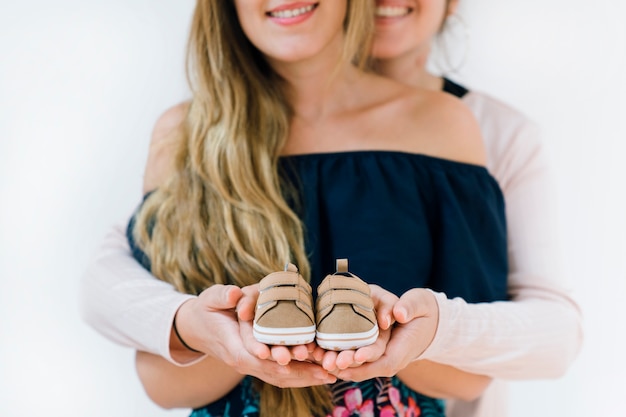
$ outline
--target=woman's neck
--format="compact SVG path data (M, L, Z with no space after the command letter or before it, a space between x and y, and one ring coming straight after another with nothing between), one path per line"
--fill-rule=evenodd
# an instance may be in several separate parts
M405 84L434 91L440 91L443 86L443 79L428 72L426 68L430 48L424 49L415 49L395 58L389 59L380 59L375 61L375 68L377 73L384 76Z
M359 76L360 72L350 64L343 61L341 45L344 39L337 39L321 53L305 61L291 62L272 62L273 69L286 81L287 97L296 116L310 120L315 120L342 110L349 101L349 94L343 94L351 89L344 87L353 82Z

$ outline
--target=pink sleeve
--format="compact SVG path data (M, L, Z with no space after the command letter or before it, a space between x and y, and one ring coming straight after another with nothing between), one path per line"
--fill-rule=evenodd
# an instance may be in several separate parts
M81 280L80 291L80 308L83 319L94 329L115 343L160 355L173 363L180 365L189 365L198 361L204 357L180 361L175 360L170 353L169 344L172 324L175 313L183 303L194 296L179 293L169 284L154 277L133 258L125 234L122 224L114 226L106 236L101 246L90 262Z
M421 357L454 366L467 371L504 379L531 379L556 377L563 375L579 352L582 341L581 315L577 304L569 295L569 289L560 271L560 253L557 229L558 215L555 204L555 192L545 153L536 127L515 111L487 98L476 96L468 100L482 126L489 162L488 167L502 188L505 198L508 234L509 280L508 288L512 302L469 304L460 299L449 300L444 294L437 294L440 311L440 321L435 339Z
M581 339L579 328L579 317L576 309L566 301L548 300L533 296L513 302L504 302L469 304L459 298L450 300L443 294L436 294L440 307L440 324L433 342L420 358L447 364L466 371L502 379L528 379L555 378L563 375L577 354L580 347Z

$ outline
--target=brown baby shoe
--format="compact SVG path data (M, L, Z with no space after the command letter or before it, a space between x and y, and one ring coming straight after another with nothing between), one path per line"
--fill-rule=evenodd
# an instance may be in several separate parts
M296 266L290 263L285 266L285 270L269 274L260 281L260 294L257 302L253 327L253 335L259 342L271 345L296 345L310 343L315 339L315 325L313 309L312 293L310 285L300 275Z
M374 343L378 336L378 326L373 302L368 284L356 276L348 272L348 259L337 259L337 273L327 276L319 286L317 292L318 296L317 301L316 320L317 326L316 341L319 346L328 350L343 350L356 349Z

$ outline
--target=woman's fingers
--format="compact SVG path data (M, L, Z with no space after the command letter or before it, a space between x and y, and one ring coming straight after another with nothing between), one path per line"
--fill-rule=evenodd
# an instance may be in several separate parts
M290 363L292 357L289 348L285 346L275 345L270 347L271 354L271 358L279 364L282 365L286 365Z
M310 354L313 350L311 349L309 345L296 345L298 346L293 346L290 350L292 359L296 360L297 361L304 361L309 359Z
M398 297L394 294L377 285L370 284L371 295L376 313L379 328L384 330L389 328L393 324L394 320L393 311L394 307L398 301Z
M240 336L244 347L249 353L258 358L264 360L269 359L272 355L272 353L267 345L259 342L254 338L252 326L252 321L239 321Z
M313 350L311 352L311 356L314 361L321 364L324 358L326 351L326 350L314 344Z
M355 350L347 350L325 355L323 364L324 368L331 371L342 370L360 366L368 362L375 362L385 353L390 336L392 330L388 329L386 330L380 330L379 336L375 343Z
M326 370L330 372L333 372L337 370L336 362L338 354L338 352L332 351L325 351L323 355L323 357L321 361L322 367Z
M351 366L355 365L355 359L354 361L355 351L353 350L346 350L338 353L335 363L336 368L340 370L346 369Z
M377 360L382 357L386 350L391 336L392 332L391 328L384 330L380 330L379 336L374 344L363 347L355 351L354 358L354 365L362 364L368 362L373 362Z
M258 283L253 285L244 287L240 290L242 291L242 296L237 304L237 311L239 319L245 321L253 320L255 312L256 304L258 298L259 292L259 287Z

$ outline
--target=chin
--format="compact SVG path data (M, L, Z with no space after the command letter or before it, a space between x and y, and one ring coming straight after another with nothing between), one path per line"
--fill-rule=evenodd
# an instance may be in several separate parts
M380 46L378 47L374 46L370 55L373 58L377 60L387 60L392 59L401 55L403 51L399 50L397 47L386 45L384 46Z

